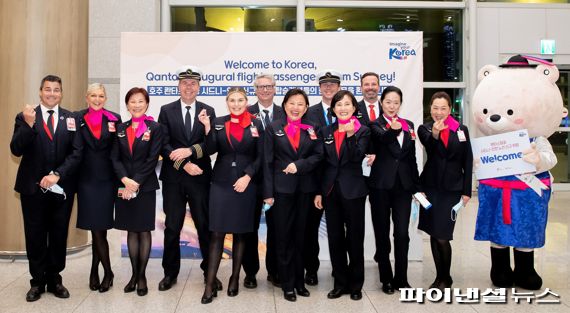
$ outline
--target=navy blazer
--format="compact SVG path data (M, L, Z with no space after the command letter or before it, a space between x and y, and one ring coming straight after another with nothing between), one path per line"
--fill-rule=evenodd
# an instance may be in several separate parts
M147 120L145 122L149 136L147 141L144 134L134 140L131 154L129 147L128 138L126 130L131 124L133 120L130 120L117 126L117 136L112 148L111 157L112 162L116 176L120 180L124 177L130 178L139 184L139 192L145 192L159 189L159 185L156 173L156 167L163 143L164 136L162 127L159 123Z
M307 112L305 118L312 122L316 128L317 132L318 131L323 127L327 127L327 123L325 119L325 113L323 109L322 102L322 101L318 103L309 107Z
M102 181L115 180L116 178L110 156L114 140L115 140L117 127L121 122L121 118L119 114L108 111L116 117L118 121L111 121L104 115L102 115L101 136L99 140L95 138L85 121L85 116L89 110L85 109L75 113L79 124L77 131L78 133L75 139L82 152L82 160L78 171L79 181L96 179ZM113 124L110 131L109 124Z
M402 185L406 191L415 192L421 191L421 187L419 181L419 176L416 158L415 138L412 137L411 133L414 129L414 125L411 121L405 120L411 132L401 130L396 130L387 127L387 121L381 117L375 121L370 123L371 128L374 152L376 159L372 165L371 172L369 179L370 186L379 189L393 189L397 177L399 177ZM403 143L401 147L397 139L400 132L404 132Z
M14 132L10 144L11 153L18 157L22 157L18 170L14 190L20 194L31 195L38 191L41 179L52 171L58 172L60 176L58 183L69 195L75 192L77 180L76 172L81 160L81 151L75 142L76 131L68 127L67 119L73 119L76 129L79 125L74 115L69 111L59 107L58 112L59 119L54 135L55 159L51 163L46 157L51 142L44 128L41 108L37 105L35 123L31 128L24 120L23 113L16 114Z
M226 115L215 119L207 138L206 145L206 150L209 155L217 153L216 161L214 166L212 178L212 182L229 182L233 183L245 174L249 175L252 180L255 180L261 168L263 149L263 127L261 121L252 118L253 128L251 125L245 128L241 142L239 142L234 138L231 143L228 140L225 123L230 120L230 115ZM256 130L257 132L257 137L253 137Z
M161 154L163 158L160 175L160 179L164 181L174 182L178 182L183 178L188 178L203 183L209 183L211 175L212 169L210 157L205 151L204 143L206 135L203 124L199 121L198 116L201 111L205 109L212 125L215 118L215 110L210 106L202 102L196 101L195 113L193 117L191 138L187 139L186 137L181 105L181 100L179 99L171 103L162 106L159 114L158 121L162 126L164 131L164 145ZM190 148L193 154L176 169L173 162L169 157L171 152L179 148ZM188 161L194 163L203 170L203 174L195 176L190 176L183 168Z
M458 130L464 131L466 141L460 142L456 132L450 130L447 149L443 144L442 140L433 138L432 133L433 121L419 126L418 131L418 135L421 142L424 146L427 154L427 161L420 177L421 184L425 187L430 187L437 190L456 191L461 191L463 195L471 197L472 185L472 178L473 158L468 129L465 125L460 125Z
M347 199L354 199L364 197L368 194L368 189L366 185L366 177L362 175L362 164L368 145L370 138L370 132L369 128L363 125L352 137L345 137L340 148L340 156L337 154L334 133L338 128L338 123L322 128L321 132L324 146L324 171L321 182L321 195L325 196L329 194L334 187L335 181L339 185L341 194Z
M311 193L317 191L318 187L317 178L312 174L323 158L323 150L320 138L312 139L310 137L309 130L300 130L300 136L299 147L297 151L292 146L283 127L288 123L284 120L279 120L274 122L266 129L264 143L264 152L263 169L264 183L263 198L265 199L274 197L274 192L283 193L293 193L299 188L305 193ZM297 168L297 173L293 174L285 174L283 171L290 163L294 163ZM302 124L315 125L307 121L303 120ZM316 137L316 131L311 128L310 132L315 132Z
M272 117L271 122L278 120L286 120L286 115L283 108L280 106L274 104L273 107L273 113ZM260 114L258 103L256 102L255 104L248 106L248 112L255 116L256 118L260 120L264 117Z

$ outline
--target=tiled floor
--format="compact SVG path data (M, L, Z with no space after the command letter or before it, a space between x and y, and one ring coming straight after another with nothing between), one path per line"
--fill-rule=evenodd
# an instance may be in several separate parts
M570 192L559 192L554 194L551 204L546 246L536 251L536 268L544 280L543 289L547 287L560 296L558 304L515 303L509 290L506 304L488 304L481 301L475 304L417 303L401 303L399 293L389 296L381 293L376 264L371 261L366 262L366 279L364 287L364 298L360 301L351 301L347 295L335 300L327 300L326 293L332 288L331 267L329 262L323 261L319 273L320 284L316 287L308 287L312 295L308 298L299 297L295 304L284 300L280 289L273 288L265 279L266 273L263 268L258 275L258 289L251 290L241 287L239 296L232 298L228 297L225 292L231 269L231 261L223 261L218 275L224 283L224 291L209 305L199 304L203 289L202 276L198 261L183 260L178 282L171 291L161 292L157 290L158 281L162 278L161 259L152 259L149 264L147 275L151 289L146 297L138 297L136 293L124 294L122 290L130 276L130 265L127 258L121 258L119 254L119 233L115 231L110 233L112 249L112 261L115 274L115 286L106 294L90 291L87 286L91 255L88 250L68 256L67 268L63 273L64 282L71 294L70 299L59 299L50 294L44 294L39 301L32 303L25 302L25 294L29 287L28 265L25 260L0 260L0 312L103 312L107 313L116 312L260 312L423 312L570 312L570 237L569 233L570 221L569 209ZM461 214L455 231L452 272L456 287L464 293L468 287L483 289L491 287L489 276L490 263L488 242L474 242L473 237L477 204L476 197ZM409 262L409 280L412 286L427 288L434 278L435 273L428 240L424 240L424 262Z

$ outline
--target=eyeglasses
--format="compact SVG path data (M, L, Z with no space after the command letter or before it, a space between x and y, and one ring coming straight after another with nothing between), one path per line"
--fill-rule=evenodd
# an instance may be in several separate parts
M271 90L276 86L274 85L259 85L261 86L257 86L255 87L259 90Z

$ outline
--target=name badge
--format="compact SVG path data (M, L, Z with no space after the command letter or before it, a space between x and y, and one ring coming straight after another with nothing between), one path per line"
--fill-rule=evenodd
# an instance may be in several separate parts
M214 127L216 131L218 131L224 129L224 125L215 125Z
M278 130L275 134L275 135L280 137L285 135L285 134L282 130Z
M309 134L311 140L316 140L317 138L317 136L313 128L309 128L308 130L307 128L307 131Z
M258 130L253 123L252 123L250 127L252 137L259 137L259 134Z
M109 132L116 132L115 123L116 122L108 122L108 128Z
M144 141L149 141L150 139L151 134L150 130L146 130L148 131L145 131L143 135L141 140Z
M464 142L466 141L466 137L464 131L460 130L457 130L457 135L460 142Z
M125 132L120 132L116 135L121 138L122 138L126 136Z
M413 129L410 129L409 131L411 138L411 140L415 140L416 138L416 137L415 133Z
M68 117L66 120L67 126L67 130L70 131L76 131L76 128L75 119L71 117Z

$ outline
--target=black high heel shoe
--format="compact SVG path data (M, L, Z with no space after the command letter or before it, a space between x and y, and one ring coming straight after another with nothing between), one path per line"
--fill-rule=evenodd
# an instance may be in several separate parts
M214 288L212 292L209 297L206 295L206 291L204 291L204 293L201 299L201 303L203 304L207 304L212 302L214 297L217 297L217 289Z
M102 293L107 292L113 284L114 274L112 273L109 274L111 275L105 275L100 285L99 292Z
M90 290L94 291L99 289L100 287L100 282L98 272L94 271L92 271L90 275L89 282L89 286Z
M133 275L128 283L124 288L124 293L129 293L135 291L136 287L136 279Z
M148 293L148 289L146 279L145 277L141 277L143 278L139 278L139 282L137 284L137 295L140 296L144 296ZM144 287L140 288L142 284ZM145 282L143 283L141 284L141 282Z
M233 274L230 278L228 285L227 294L230 297L234 297L238 295L239 291L239 277L234 280L234 277Z

